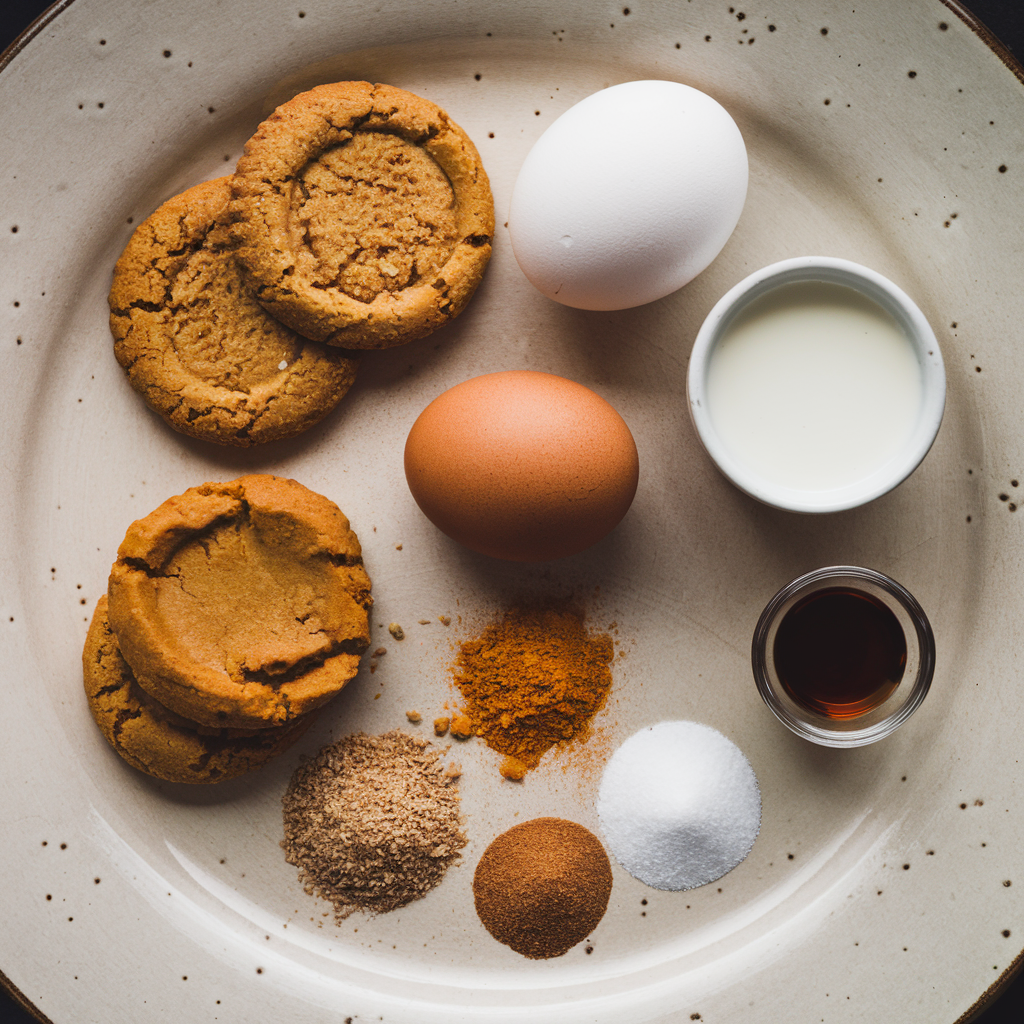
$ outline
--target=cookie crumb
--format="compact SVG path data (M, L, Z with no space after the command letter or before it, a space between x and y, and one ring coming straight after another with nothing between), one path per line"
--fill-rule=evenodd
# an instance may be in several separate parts
M398 542L395 546L395 550L400 551L404 550L403 549L403 544Z
M435 736L442 737L447 734L450 725L450 721L449 717L442 716L434 719L433 725Z
M461 714L457 714L451 719L450 726L451 735L456 739L463 740L470 738L474 732L472 723L468 716Z
M405 713L409 723L418 724L422 721L422 714L417 710L407 710Z
M385 647L381 646L376 649L373 653L374 657L379 657L384 656L387 652Z
M425 625L429 625L431 620L427 619L420 619L419 621L418 619L418 624Z
M451 621L451 617L447 615L439 615L437 620L446 627L450 625Z
M527 769L526 765L518 759L512 756L506 756L503 760L499 768L500 775L505 778L511 781L521 781L525 776Z
M447 767L444 774L446 778L453 779L460 778L462 774L462 770L461 765L457 763L453 763Z
M396 641L401 641L405 639L405 634L403 629L397 622L391 622L388 627L389 632Z

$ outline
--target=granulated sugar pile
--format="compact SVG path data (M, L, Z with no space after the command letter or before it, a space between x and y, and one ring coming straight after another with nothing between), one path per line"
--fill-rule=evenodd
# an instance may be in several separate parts
M330 900L339 922L357 909L378 913L388 912L421 897L439 883L466 843L459 816L458 768L443 765L439 749L428 750L430 743L396 729L381 736L351 735L324 749L296 769L284 799L285 858L297 867L306 892Z
M737 866L749 854L760 828L761 804L758 782L746 757L729 739L710 727L694 722L674 721L650 726L626 740L610 759L602 779L596 806L608 849L633 876L655 889L686 890L712 882Z

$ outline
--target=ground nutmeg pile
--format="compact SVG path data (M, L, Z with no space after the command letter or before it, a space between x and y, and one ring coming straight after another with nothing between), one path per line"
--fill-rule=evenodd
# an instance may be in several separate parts
M475 871L473 888L476 911L482 923L494 938L531 960L560 957L590 934L605 914L612 887L611 865L600 841L585 827L562 818L544 817L522 823L499 835L486 849Z
M356 909L378 914L391 911L420 898L438 884L467 842L460 823L459 768L442 764L440 750L398 729L377 737L354 733L327 747L296 769L283 800L285 838L281 844L288 862L297 866L306 892L329 900L339 923Z
M475 732L493 749L506 756L499 771L507 778L520 780L554 744L585 735L589 722L605 701L612 682L609 665L615 652L610 635L587 632L582 614L569 608L513 608L497 621L486 626L478 636L461 644L453 674Z

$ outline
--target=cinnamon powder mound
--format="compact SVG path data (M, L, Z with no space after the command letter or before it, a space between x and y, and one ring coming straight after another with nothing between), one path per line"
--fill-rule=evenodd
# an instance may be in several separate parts
M608 634L588 632L582 614L570 607L513 608L500 619L486 626L477 637L462 643L454 668L454 680L465 702L465 711L476 734L504 758L499 772L506 778L520 781L526 772L536 767L545 753L555 744L588 737L591 719L605 702L612 683L610 666L614 653L613 639Z
M381 736L354 734L324 748L295 770L283 802L285 838L281 844L288 862L297 866L305 891L331 902L339 923L356 910L384 914L422 897L440 882L448 868L458 860L467 840L461 828L458 772L445 768L439 749L427 749L431 743L395 729Z

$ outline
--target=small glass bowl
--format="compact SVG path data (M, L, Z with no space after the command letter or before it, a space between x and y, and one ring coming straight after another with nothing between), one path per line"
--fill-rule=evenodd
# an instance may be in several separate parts
M797 735L817 744L834 747L855 747L875 742L888 736L903 724L920 706L928 692L934 671L935 645L931 626L919 603L905 588L887 576L869 569L850 566L833 566L819 569L799 577L781 589L766 606L755 629L752 645L753 672L760 695L777 718ZM864 713L851 718L832 718L797 702L784 688L776 671L773 653L776 635L784 616L797 602L815 592L832 588L848 588L865 593L879 601L894 614L903 631L907 652L903 678L886 700Z

